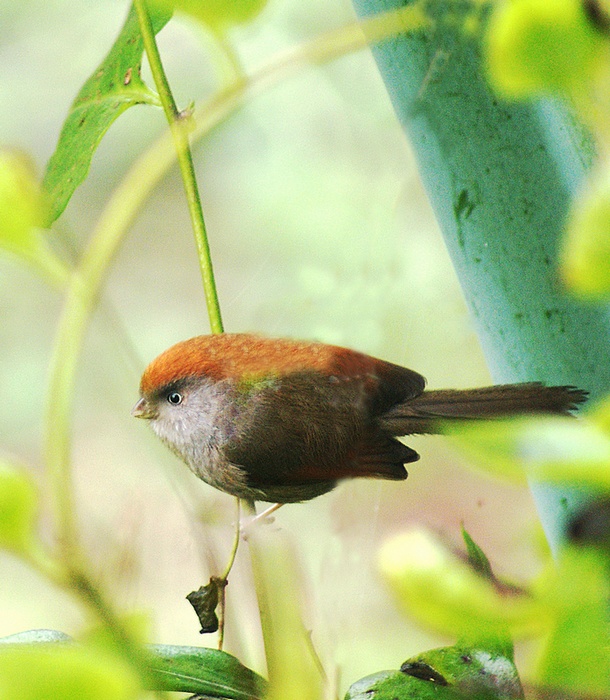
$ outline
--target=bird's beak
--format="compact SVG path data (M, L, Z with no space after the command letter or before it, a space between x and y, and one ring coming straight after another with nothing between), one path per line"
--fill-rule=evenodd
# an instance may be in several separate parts
M150 419L155 417L155 412L153 408L147 401L145 398L140 398L138 402L134 406L131 412L132 416L145 419Z

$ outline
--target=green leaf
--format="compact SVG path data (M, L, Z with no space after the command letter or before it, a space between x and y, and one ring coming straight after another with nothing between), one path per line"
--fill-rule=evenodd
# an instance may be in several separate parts
M589 187L574 203L569 215L562 253L562 271L563 277L572 290L580 296L593 299L610 295L610 174L606 171L598 178L590 183Z
M488 30L488 60L490 75L497 89L510 97L524 97L532 94L557 91L573 95L588 90L607 55L607 37L588 19L582 0L514 0L498 6Z
M158 97L143 82L140 75L141 62L144 48L135 10L132 6L120 34L104 60L85 83L76 97L61 131L57 147L48 164L43 182L50 199L50 211L46 222L48 226L61 215L77 186L83 182L87 175L93 155L102 138L115 120L128 108L137 104L159 105ZM164 8L151 12L154 31L158 33L170 19L171 13Z
M260 676L240 663L236 658L225 652L207 648L164 645L154 645L149 648L153 653L152 665L154 674L159 680L159 685L154 689L195 693L210 697L227 698L234 700L257 700L264 697L266 689L266 681Z
M590 548L566 547L562 552L556 569L540 592L552 612L552 625L539 661L535 684L546 687L557 688L579 697L607 697L610 693L610 634L608 624L608 600L610 596L610 584L608 576L608 557Z
M464 696L456 689L414 677L399 671L382 671L356 681L348 690L344 700L464 700Z
M430 650L411 658L402 664L400 671L383 671L366 677L352 684L344 700L448 700L468 698L482 700L522 700L523 689L511 654L507 656L498 649L461 644Z
M35 530L38 513L38 495L34 484L26 472L6 462L0 461L0 547L22 554L32 550L35 540Z
M495 577L492 570L491 565L487 557L483 551L475 542L462 525L462 534L467 550L468 559L474 570L485 578L491 581L495 581Z
M457 645L430 650L411 658L402 664L401 671L418 678L429 679L433 682L442 683L459 691L461 697L511 700L524 698L523 690L512 655L512 647L510 647L508 656L495 645L483 645L457 644Z
M138 697L139 683L135 672L122 660L115 655L82 646L62 643L58 644L31 644L5 645L0 648L0 698L18 698L22 700L93 700L134 700Z
M232 0L228 2L224 0L152 0L150 4L157 7L180 11L215 29L222 29L235 24L247 22L255 17L267 5L267 0Z
M243 665L233 656L228 653L208 648L167 645L151 645L146 647L150 654L148 660L152 668L152 677L158 680L152 689L170 691L195 693L209 697L228 698L235 700L262 700L266 693L267 685L265 679ZM91 648L75 643L71 637L62 632L53 630L30 630L0 639L0 658L5 649L35 648L44 649L62 646L89 650ZM95 642L95 649L100 649L99 638ZM0 691L0 698L6 697Z

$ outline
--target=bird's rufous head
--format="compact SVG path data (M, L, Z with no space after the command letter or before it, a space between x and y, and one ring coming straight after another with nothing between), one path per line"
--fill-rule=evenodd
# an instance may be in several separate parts
M350 350L320 343L268 338L250 334L218 334L198 336L175 344L152 361L144 371L140 385L140 391L143 396L153 393L174 382L191 377L205 376L214 381L259 376L266 373L278 375L306 370L315 370L325 374L353 375L365 373L370 370L363 361L372 359Z

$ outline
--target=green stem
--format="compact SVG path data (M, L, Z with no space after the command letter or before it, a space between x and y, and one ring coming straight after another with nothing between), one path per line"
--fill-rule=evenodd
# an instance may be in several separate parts
M55 345L51 361L45 421L44 450L54 518L56 525L60 561L65 571L72 574L80 565L81 559L71 471L70 444L77 367L89 321L96 305L103 282L111 261L142 204L164 172L169 168L175 157L171 141L165 137L136 162L110 200L93 234L89 245L78 268L69 276L64 307L59 323Z
M239 57L232 44L228 39L226 33L218 31L215 35L218 52L218 71L221 76L221 83L226 85L235 84L246 81L247 77L240 61Z
M158 93L175 143L178 161L183 181L197 249L211 329L213 333L223 333L223 327L209 244L189 141L189 115L180 113L177 108L163 67L155 38L155 34L145 0L134 0L145 49Z
M458 3L430 2L431 31L403 35L374 48L374 54L398 116L411 139L420 170L475 323L494 379L499 383L539 380L551 384L570 384L589 390L593 399L610 391L610 319L606 304L589 304L567 296L558 284L557 261L569 205L582 184L591 163L591 143L560 103L550 101L506 102L493 93L487 79L483 36L466 30L473 18L463 15ZM556 549L564 539L570 519L590 494L583 490L536 483L533 491L550 544ZM367 14L402 5L404 0L353 0L358 12ZM489 8L483 9L480 28L483 33Z

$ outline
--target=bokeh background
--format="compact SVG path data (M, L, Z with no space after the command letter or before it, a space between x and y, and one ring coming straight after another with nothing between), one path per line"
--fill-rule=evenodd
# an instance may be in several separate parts
M321 340L346 345L416 369L436 388L470 386L491 381L406 139L398 124L370 53L363 50L321 66L309 66L244 106L194 150L226 329ZM233 535L234 501L197 480L130 413L142 367L171 343L209 330L198 265L180 180L174 168L153 193L115 262L82 359L74 425L74 465L82 535L99 575L124 609L148 611L153 641L165 643L215 646L215 636L201 638L195 617L184 597L224 566ZM421 629L400 614L376 570L376 554L383 540L412 526L430 527L457 544L462 523L484 548L499 574L523 582L539 567L539 537L531 498L525 489L490 481L473 470L446 439L421 436L407 441L423 455L405 483L349 482L313 502L279 510L275 523L290 538L302 580L306 620L322 658L342 689L365 674L399 666L404 659L426 648L453 642ZM105 55L126 16L128 2L115 0L8 0L0 4L0 119L2 143L27 150L42 171L54 148L63 119L78 89ZM63 299L13 260L0 257L0 450L31 466L45 490L42 425L47 369ZM79 188L52 236L53 246L69 259L77 259L110 195L132 161L165 127L161 111L137 106L120 117L95 154L89 180ZM249 25L232 30L229 38L247 73L308 38L355 20L348 0L272 0L262 15ZM0 636L42 626L76 634L86 623L78 607L14 558L0 555ZM204 99L217 88L221 62L212 35L190 21L176 17L159 36L161 52L179 106ZM229 588L227 649L258 670L265 671L246 551L242 549ZM44 514L45 535L52 538L52 523Z

